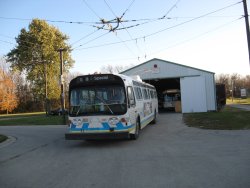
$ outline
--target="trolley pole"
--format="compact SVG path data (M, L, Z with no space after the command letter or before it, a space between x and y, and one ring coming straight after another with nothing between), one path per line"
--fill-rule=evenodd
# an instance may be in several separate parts
M243 0L244 14L245 19L246 31L247 36L248 48L249 62L249 66L250 64L250 37L249 24L249 20L248 18L249 14L248 16L247 4L246 0Z
M61 48L58 50L60 54L60 77L61 93L61 106L63 118L63 123L66 124L65 108L65 101L64 86L63 70L64 66L63 65L63 51L66 51L66 49Z

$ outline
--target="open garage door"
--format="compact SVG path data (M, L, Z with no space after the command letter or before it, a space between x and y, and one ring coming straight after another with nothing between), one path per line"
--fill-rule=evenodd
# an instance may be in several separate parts
M172 90L170 91L176 90L180 91L180 79L179 77L177 78L169 78L159 79L147 80L143 80L143 81L155 86L155 87L157 91L158 98L158 102L159 110L166 111L175 111L177 112L175 108L176 104L175 106L176 101L175 100L178 100L178 112L182 111L181 110L180 100L180 96L178 99L176 97L174 101L173 100L173 99L174 93L168 95L170 95L169 97L165 97L167 91ZM170 108L167 108L168 105L166 104L172 104L168 107ZM167 99L171 101L171 102L164 100Z
M195 77L185 77L180 79L181 93L182 99L181 104L182 102L182 111L183 113L202 112L207 112L206 94L205 85L205 78L201 76L197 76Z

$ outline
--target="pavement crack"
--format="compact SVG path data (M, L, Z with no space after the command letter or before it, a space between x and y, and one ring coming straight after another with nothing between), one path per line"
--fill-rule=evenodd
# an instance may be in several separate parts
M38 150L42 148L46 147L51 144L63 139L63 137L62 137L58 139L56 139L48 143L43 144L36 147L30 149L21 153L8 158L9 159L2 160L4 161L0 161L0 164L3 164L7 162L18 158L22 156Z

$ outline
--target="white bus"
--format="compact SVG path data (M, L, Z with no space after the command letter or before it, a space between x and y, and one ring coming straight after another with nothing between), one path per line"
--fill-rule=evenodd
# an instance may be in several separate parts
M124 138L137 139L139 135L139 131L151 122L155 124L158 113L158 101L155 87L149 84L145 83L138 79L134 79L125 75L115 74L96 74L90 75L78 76L71 81L69 85L69 101L70 105L69 112L69 132L65 134L65 139L70 140L98 139L109 138Z

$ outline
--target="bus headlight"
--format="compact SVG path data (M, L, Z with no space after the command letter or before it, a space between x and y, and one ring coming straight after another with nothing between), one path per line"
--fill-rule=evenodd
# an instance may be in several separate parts
M80 119L73 119L72 123L78 127L82 125L82 120Z
M77 124L79 126L83 125L82 124L82 120L80 119L78 119Z
M110 125L117 125L115 124L119 123L119 119L115 117L113 117L108 120L108 121Z

